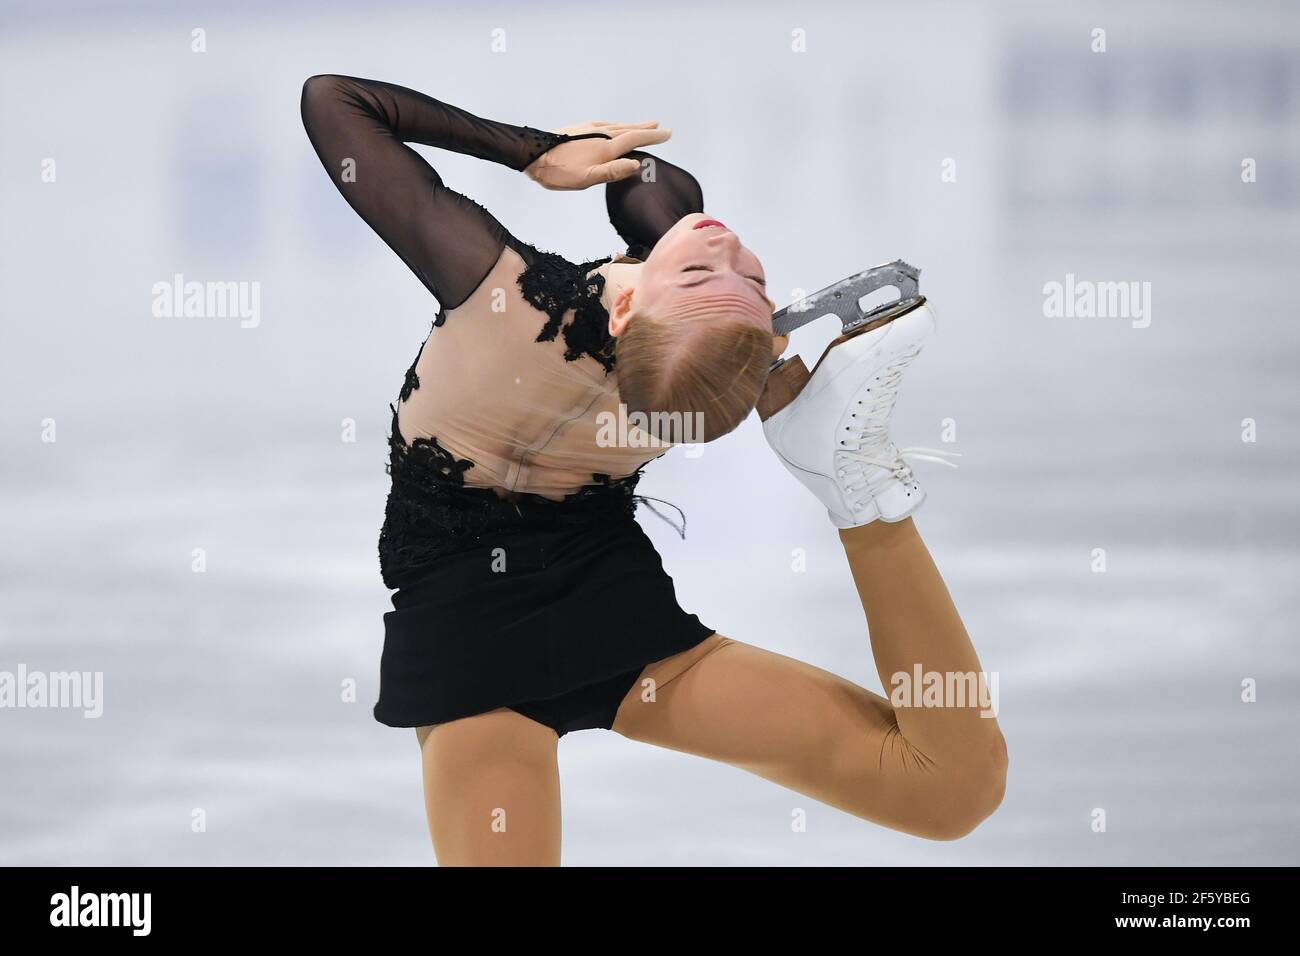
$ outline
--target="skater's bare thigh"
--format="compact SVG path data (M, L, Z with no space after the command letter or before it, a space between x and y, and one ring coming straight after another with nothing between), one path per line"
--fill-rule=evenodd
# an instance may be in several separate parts
M693 658L665 661L645 673L655 684L633 688L620 707L613 729L625 737L725 762L860 817L907 832L944 840L962 835L975 825L977 809L967 810L971 790L958 768L938 767L901 737L893 709L883 697L819 667L716 634Z
M816 765L833 753L836 739L852 738L849 748L858 751L864 731L884 735L895 722L887 701L841 677L808 664L716 633L696 648L647 667L620 707L612 729L626 737L739 765L755 771L797 772L796 763Z
M428 825L438 863L444 866L559 866L560 858L561 816L556 734L552 729L504 707L490 712L417 729L421 750Z

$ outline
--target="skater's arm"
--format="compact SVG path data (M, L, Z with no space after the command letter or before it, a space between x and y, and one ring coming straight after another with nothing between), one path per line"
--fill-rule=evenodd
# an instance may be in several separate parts
M637 150L626 154L640 163L639 172L625 179L611 183L606 188L606 204L610 222L628 246L630 255L644 260L661 237L684 216L705 211L702 190L696 178L686 170L659 157Z
M408 143L440 147L522 171L546 151L570 138L560 134L488 120L405 87L348 76L326 74L309 77L302 88L301 111L306 132L329 176L351 206L403 260L446 309L457 307L469 296L498 260L509 233L484 207L445 186L438 173Z

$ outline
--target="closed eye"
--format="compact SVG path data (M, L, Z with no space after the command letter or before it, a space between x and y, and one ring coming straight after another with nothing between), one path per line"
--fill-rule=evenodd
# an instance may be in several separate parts
M682 272L691 271L715 271L706 265L692 265L683 268ZM745 276L756 282L765 288L766 283L764 277L753 275Z

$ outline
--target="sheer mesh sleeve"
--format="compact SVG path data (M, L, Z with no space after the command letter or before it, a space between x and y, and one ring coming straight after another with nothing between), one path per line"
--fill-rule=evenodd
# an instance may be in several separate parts
M643 151L635 150L626 155L642 161L642 171L634 176L608 184L606 188L606 203L609 220L628 247L628 255L644 260L662 235L686 214L704 212L701 185L688 171Z
M575 137L487 120L418 92L394 84L327 73L310 77L303 85L300 110L307 134L331 179L355 211L395 251L438 300L443 311L464 303L494 266L510 234L483 206L446 187L437 172L407 142L444 148L521 170L552 147Z

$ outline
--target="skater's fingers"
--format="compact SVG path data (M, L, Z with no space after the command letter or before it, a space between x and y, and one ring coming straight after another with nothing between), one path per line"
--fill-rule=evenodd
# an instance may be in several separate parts
M580 129L585 132L602 132L613 134L632 129L642 129L658 127L658 121L646 121L638 123L632 123L602 120L592 120L570 129Z
M773 349L772 358L774 360L780 357L788 346L789 339L788 336L778 336L773 337Z
M617 135L606 145L611 156L621 156L635 149L645 146L658 144L666 141L673 135L670 128L637 128L628 130Z
M607 183L625 179L638 173L640 166L639 160L630 159L619 159L593 167L591 178L592 183Z

